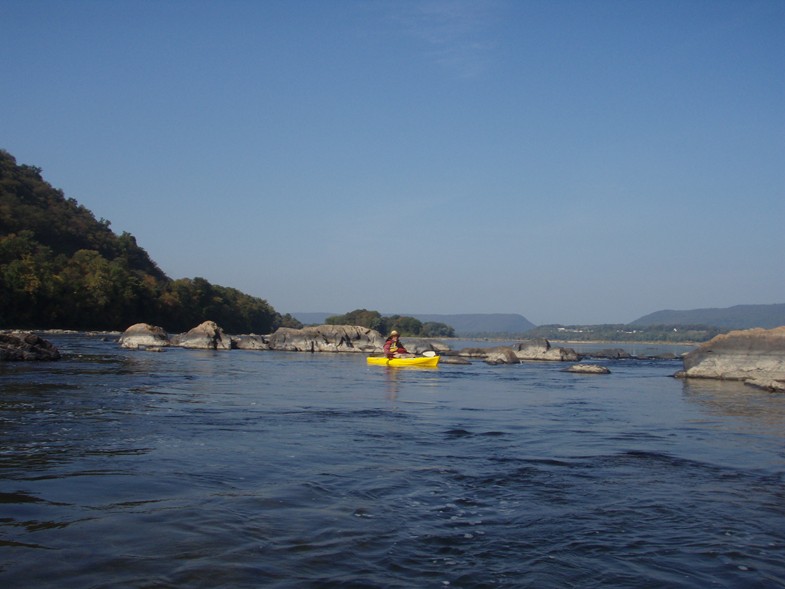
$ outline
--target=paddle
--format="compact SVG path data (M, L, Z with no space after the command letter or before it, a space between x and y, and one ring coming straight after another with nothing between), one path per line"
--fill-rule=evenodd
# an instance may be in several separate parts
M438 355L437 352L430 350L426 351L425 351L420 354L424 357L434 357ZM410 353L408 353L412 356L416 356L416 354Z

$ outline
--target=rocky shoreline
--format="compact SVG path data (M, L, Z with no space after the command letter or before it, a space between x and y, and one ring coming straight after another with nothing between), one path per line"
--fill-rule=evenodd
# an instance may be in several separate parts
M358 326L321 325L305 327L301 329L281 328L269 335L227 335L215 322L207 321L183 334L168 334L163 328L143 323L135 324L119 335L117 342L122 348L134 350L161 351L169 347L221 350L242 350L377 354L382 352L385 337L374 330ZM683 356L684 369L676 373L675 377L740 381L752 386L771 391L785 392L785 326L772 329L754 329L734 331L716 337ZM407 348L415 354L432 351L440 355L444 364L468 364L476 360L492 365L515 364L526 361L576 362L585 358L600 359L631 359L632 355L620 348L611 348L580 354L571 348L554 346L545 338L520 341L514 344L453 350L441 340L411 338L406 340ZM59 352L51 343L32 333L4 332L0 334L0 361L55 360L60 358ZM591 374L609 374L608 370L595 364L577 364L566 369L571 372ZM653 357L649 359L672 359L677 357L670 354Z

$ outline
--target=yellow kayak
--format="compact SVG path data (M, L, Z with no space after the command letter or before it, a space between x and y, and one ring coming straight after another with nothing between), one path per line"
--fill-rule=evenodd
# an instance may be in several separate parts
M384 356L376 357L370 356L366 358L368 364L373 365L379 365L395 367L437 367L440 357L440 356L419 357L401 358L394 358L390 359Z

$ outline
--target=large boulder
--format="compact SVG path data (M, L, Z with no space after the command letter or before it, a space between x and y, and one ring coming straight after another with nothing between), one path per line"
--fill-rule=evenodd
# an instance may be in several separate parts
M141 349L147 348L156 349L171 345L170 337L163 328L144 323L139 323L131 326L120 335L119 342L122 348Z
M501 364L516 364L520 363L520 359L516 355L513 349L509 347L500 346L486 349L484 360L486 363L494 365Z
M571 348L552 347L550 343L547 339L541 338L540 339L528 340L514 345L513 349L519 360L567 361L578 361L578 354Z
M0 334L0 361L45 361L58 360L61 356L59 351L51 342L47 341L32 333L21 333L17 334Z
M206 321L184 334L179 335L174 338L174 344L184 348L199 349L228 350L233 348L232 341L214 321Z
M281 327L268 337L267 341L271 350L288 351L321 352L360 352L369 353L381 351L385 339L377 331L359 326L331 325L320 326L311 326L298 329Z
M735 331L717 336L683 356L684 370L677 373L677 377L751 381L755 383L785 381L785 326L767 330L759 328ZM776 389L777 385L768 388Z

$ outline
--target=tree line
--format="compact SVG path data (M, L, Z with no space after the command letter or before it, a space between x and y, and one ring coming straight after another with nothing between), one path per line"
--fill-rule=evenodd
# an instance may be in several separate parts
M250 296L235 289L212 284L203 278L172 280L162 271L129 233L115 234L105 219L97 220L90 211L43 180L40 167L17 165L15 157L0 149L0 328L42 329L123 330L134 323L145 322L160 326L171 332L183 332L210 318L230 333L269 333L280 326L301 327L300 323L289 315L281 315L263 299Z
M383 334L387 334L394 329L403 336L414 337L454 337L454 330L451 326L438 322L422 322L413 317L397 315L384 316L376 310L357 309L344 314L327 317L325 323L331 325L349 325L360 326L373 329Z

